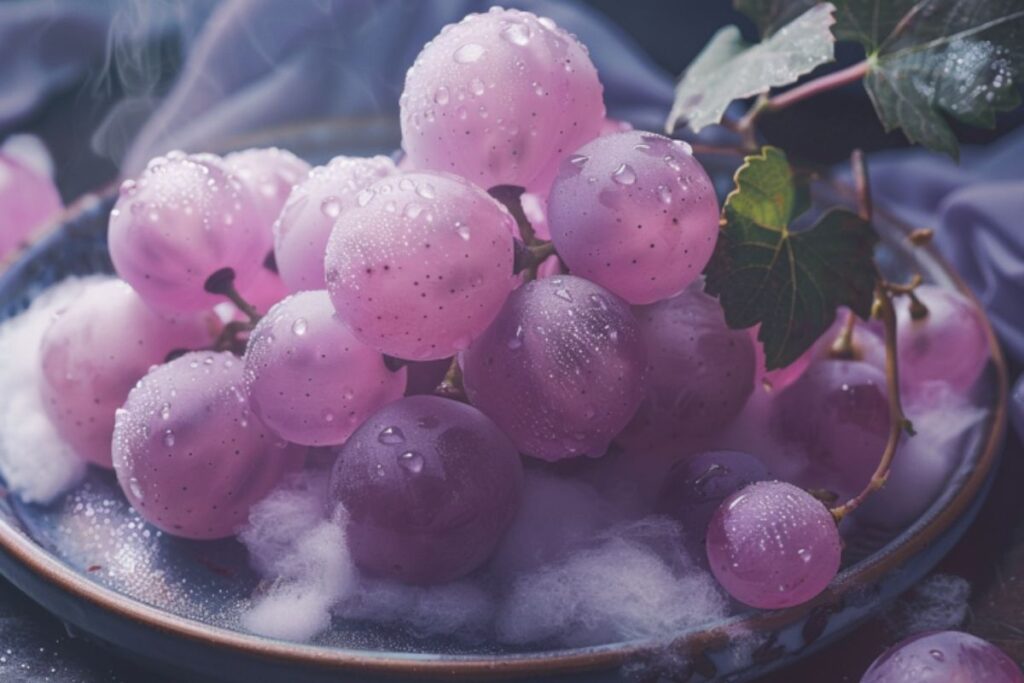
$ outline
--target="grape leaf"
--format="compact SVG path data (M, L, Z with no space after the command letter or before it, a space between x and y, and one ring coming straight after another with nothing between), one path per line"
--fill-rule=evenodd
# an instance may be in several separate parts
M735 176L736 187L724 202L724 223L712 257L705 271L705 291L719 298L728 324L734 330L760 324L759 339L763 345L767 369L787 366L809 348L834 321L836 308L844 303L865 320L870 314L877 274L872 252L879 238L868 222L848 210L834 207L820 216L810 229L798 231L789 229L794 219L809 207L806 183L796 179L783 151L766 145L759 154L747 157Z
M719 122L731 102L765 92L775 86L787 85L822 64L833 60L834 40L829 28L834 23L832 4L824 3L810 9L760 43L751 46L742 39L736 26L724 27L716 33L687 70L677 86L675 100L666 124L666 131L671 133L682 119L695 131Z

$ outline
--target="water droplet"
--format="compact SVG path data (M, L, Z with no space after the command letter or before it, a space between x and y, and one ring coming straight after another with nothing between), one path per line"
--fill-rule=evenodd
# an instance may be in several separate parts
M324 421L328 423L332 423L335 419L334 413L329 410L324 410L322 413L322 417Z
M306 319L301 317L296 319L293 323L291 328L293 333L298 336L304 336L306 333L308 328L308 324Z
M602 295L598 294L592 294L588 297L591 302L595 308L603 311L608 309L608 302Z
M509 349L514 350L521 348L523 344L524 328L520 325L518 325L512 338L509 340L507 345Z
M163 441L164 445L169 448L174 446L175 442L175 437L172 430L169 429L164 432Z
M486 51L484 47L476 43L467 43L458 48L453 55L455 62L463 64L474 63L480 59Z
M423 469L424 461L422 455L414 451L408 451L401 453L398 457L398 462L401 467L414 474L420 473Z
M667 155L662 158L668 167L677 172L681 170L681 166L676 158L670 155Z
M467 109L463 106L459 106L456 110L456 115L459 120L466 120L468 115Z
M670 190L667 186L663 185L659 185L657 188L657 192L659 200L664 204L671 204L672 200L672 194Z
M465 241L469 240L471 235L469 226L465 225L460 222L456 222L455 226L458 236Z
M573 154L569 159L570 164L578 168L583 166L589 161L589 157L585 155L581 154Z
M425 416L417 419L417 425L422 428L429 429L434 429L440 425L440 420L434 416Z
M636 174L632 167L629 164L621 163L612 174L613 181L621 185L627 186L632 185L636 182L637 178Z
M932 649L929 653L935 660L941 662L945 661L945 657L943 652L936 649Z
M512 23L502 31L502 37L509 42L519 46L524 46L528 44L530 40L530 31L527 25L519 23Z
M171 407L170 403L164 403L160 410L160 417L164 420L169 420L171 416Z
M333 219L338 217L341 211L341 205L337 197L332 196L325 199L321 204L321 212L327 217Z
M573 300L572 296L566 288L562 287L555 290L554 295L559 298L563 300L568 302L572 302Z
M126 179L120 186L120 194L130 196L136 192L137 188L137 184L135 180L130 179Z
M128 482L128 486L130 491L135 498L140 501L144 500L144 495L139 482L136 477L131 477Z
M405 216L410 219L414 219L418 217L422 212L422 208L418 203L413 202L406 205L404 212Z
M545 28L552 31L558 29L554 21L547 17L539 17L538 20L541 25Z
M450 96L449 89L444 86L440 86L436 91L434 95L434 99L435 103L442 106L447 104L450 100Z
M384 429L378 434L378 441L384 444L391 445L403 443L406 440L404 434L400 428L392 426Z
M424 183L416 188L417 194L425 199L434 199L436 195L433 187L428 183Z
M356 199L359 207L365 207L373 198L375 194L374 191L368 188L363 190L358 194Z
M692 156L693 152L692 147L689 143L683 140L675 139L672 144L681 150L688 155Z
M485 85L483 81L479 78L473 78L470 83L470 90L474 95L479 96L485 93Z

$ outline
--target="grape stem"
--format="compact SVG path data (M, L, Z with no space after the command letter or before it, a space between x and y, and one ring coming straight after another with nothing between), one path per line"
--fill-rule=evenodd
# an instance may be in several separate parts
M243 298L235 286L235 271L231 268L222 268L208 277L203 288L209 293L224 296L229 300L243 313L247 316L252 324L257 323L262 317L258 310Z
M847 360L855 359L857 355L852 342L857 316L850 310L839 333L829 349L829 356L834 359Z
M463 375L457 357L453 357L447 373L442 381L435 391L436 395L464 402L468 402L463 382Z

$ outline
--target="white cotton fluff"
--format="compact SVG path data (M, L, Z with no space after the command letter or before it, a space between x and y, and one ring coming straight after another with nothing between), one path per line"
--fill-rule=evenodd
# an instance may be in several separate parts
M46 415L40 392L42 377L40 346L43 335L57 313L68 306L88 283L105 280L107 276L94 276L85 278L69 278L39 294L27 311L0 324L0 382L3 388L0 392L0 473L10 490L25 502L47 504L78 484L86 472L86 464L60 437Z
M919 633L928 631L956 629L966 622L969 610L970 584L965 578L949 574L935 574L920 582L891 608L886 615L886 621L894 636L901 639Z

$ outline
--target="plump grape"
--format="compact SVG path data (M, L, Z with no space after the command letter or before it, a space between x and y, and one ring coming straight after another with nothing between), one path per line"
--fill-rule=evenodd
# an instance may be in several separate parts
M885 651L871 666L861 679L861 683L1024 683L1024 678L1018 665L995 645L970 634L954 631L934 631L913 635Z
M335 312L326 291L318 290L295 294L276 305L260 320L251 334L245 357L245 378L252 409L277 436L292 442L312 446L341 444L371 414L384 405L402 396L405 388L405 368L392 372L385 365L381 354L357 340Z
M293 188L306 177L310 170L310 165L287 150L272 147L268 148L253 148L227 155L224 159L227 166L232 170L253 196L262 228L267 235L272 235L272 228Z
M278 274L265 267L261 267L257 273L241 292L243 299L261 312L266 312L275 304L287 297L290 292Z
M677 294L698 277L711 256L718 234L718 203L710 179L684 142L641 131L629 131L600 137L587 144L563 161L548 198L548 221L555 246L571 272L597 282L632 304L648 304Z
M274 225L274 249L278 270L283 281L294 292L324 288L324 256L333 225L340 216L357 205L356 198L360 192L379 180L397 173L395 165L389 158L382 156L363 158L338 156L325 165L313 168L304 180L294 188Z
M669 471L659 494L656 506L657 512L673 517L680 522L684 530L684 541L694 558L706 558L703 550L709 522L724 499L750 484L771 478L763 463L755 456L740 451L709 451L679 460Z
M406 396L429 394L434 392L444 379L451 366L452 358L444 358L439 360L420 362L411 362L406 365L407 377Z
M782 441L798 445L806 451L811 465L797 480L802 485L830 490L845 498L856 494L866 485L877 466L887 441L890 421L885 377L878 368L860 361L818 360L810 365L798 380L775 397L772 408L771 425L775 436Z
M610 441L631 420L643 395L646 355L635 318L624 301L589 281L574 276L559 276L529 282L511 295L492 326L461 356L465 387L471 402L497 423L523 453L549 461L582 455L601 456Z
M118 273L154 308L174 312L188 312L210 308L223 299L206 292L204 286L210 275L223 268L233 268L238 288L243 288L257 272L270 248L270 238L261 227L261 219L251 194L219 158L209 155L184 155L178 151L152 160L137 180L128 180L121 187L120 196L110 216L109 241L111 258Z
M147 307L132 288L119 279L89 282L68 308L55 318L43 336L40 349L43 377L40 389L47 413L62 438L82 457L94 464L111 468L111 445L115 411L121 407L133 386L153 365L162 363L170 351L196 349L210 345L216 333L217 322L211 315L164 316Z
M356 207L346 212L335 226L326 251L326 280L334 306L360 339L384 353L409 360L432 360L451 356L468 345L493 320L513 285L513 242L514 220L504 207L479 188L454 175L430 173L411 173L376 183L357 195Z
M841 544L837 527L829 510L819 501L803 490L788 483L774 481L751 484L725 499L714 514L708 527L706 547L711 570L722 587L736 599L750 606L767 609L779 609L803 603L817 596L829 583L838 571L841 555Z
M0 229L0 257L5 256L33 231L55 216L63 208L59 194L51 181L7 154L0 152L0 216L3 216L2 229Z
M391 403L369 418L340 450L330 478L330 496L345 507L348 514L349 545L356 564L368 572L410 583L427 584L447 582L473 571L489 557L512 520L520 502L523 476L521 461L513 445L491 420L469 405L433 396L414 396Z
M915 292L928 311L928 315L920 320L912 319L908 297L902 297L896 302L897 322L897 340L902 386L910 392L928 381L944 381L960 392L968 391L977 380L988 361L989 347L981 314L971 302L959 293L938 286L922 285Z
M714 433L726 425L740 412L754 386L755 352L749 335L743 330L731 330L726 325L723 312L717 300L692 287L673 298L633 309L647 349L648 375L645 397L634 418L617 440L627 446L651 448Z
M149 523L173 535L198 539L211 539L230 536L246 521L250 507L270 491L286 472L302 463L305 449L284 442L270 432L251 411L243 387L242 362L229 353L192 352L151 370L131 391L122 409L117 412L113 440L113 464L118 480L129 502Z
M454 172L487 189L497 185L514 185L545 192L561 158L598 134L604 119L603 89L585 48L576 39L549 20L520 10L495 8L484 14L471 14L458 23L449 26L423 48L407 75L400 103L403 147L415 168Z

